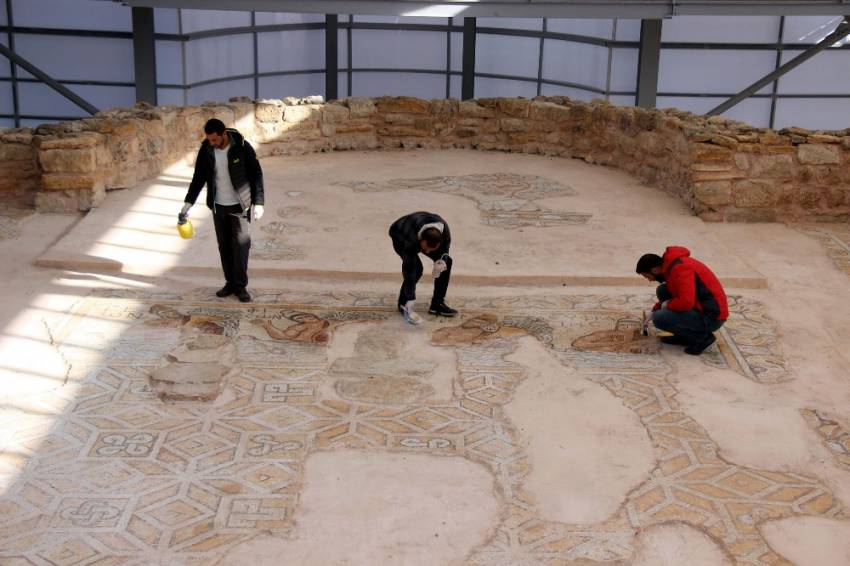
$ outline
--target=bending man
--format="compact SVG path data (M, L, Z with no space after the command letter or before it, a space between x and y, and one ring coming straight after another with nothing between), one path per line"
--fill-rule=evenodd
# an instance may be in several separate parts
M663 343L685 346L685 352L692 355L698 355L716 341L714 334L724 323L728 317L727 298L721 283L707 266L691 257L688 248L672 246L666 249L663 257L653 254L644 254L637 263L636 272L649 280L661 283L656 290L658 301L653 308L652 321L656 328L674 335L660 338Z
M423 253L435 262L432 273L434 277L434 291L428 313L433 315L451 317L456 315L457 311L446 306L445 301L452 265L452 258L448 255L451 239L448 224L438 215L427 212L416 212L398 219L391 225L389 232L395 252L402 258L402 268L403 282L398 299L398 309L409 323L418 323L422 321L414 311L416 285L423 274L423 266L418 253Z
M212 210L220 257L226 283L216 294L219 298L235 294L241 302L250 302L251 298L246 288L248 283L247 270L250 247L249 221L261 219L263 213L264 197L263 174L254 149L237 130L225 127L224 123L217 119L211 119L205 125L206 140L202 144L196 159L194 174L186 196L184 205L178 217L181 222L188 216L188 211L195 202L202 188L207 187L206 204Z

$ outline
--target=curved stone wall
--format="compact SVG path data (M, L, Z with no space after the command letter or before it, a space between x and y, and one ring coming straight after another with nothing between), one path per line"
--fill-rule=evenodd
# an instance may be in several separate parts
M617 107L603 101L584 103L561 97L539 97L532 99L425 100L408 97L352 98L323 103L320 97L255 101L237 97L226 104L210 103L195 107L137 105L130 109L113 109L83 120L0 133L0 154L16 156L20 167L10 167L3 186L25 184L38 187L34 199L38 208L45 211L86 210L97 205L109 189L128 187L155 175L178 160L195 157L205 120L215 116L240 130L257 145L260 155L300 154L321 151L412 148L466 148L563 156L617 168L682 198L697 215L712 221L845 221L850 217L850 131L816 132L793 128L773 132L717 117L708 119L681 111ZM21 170L20 184L14 174Z

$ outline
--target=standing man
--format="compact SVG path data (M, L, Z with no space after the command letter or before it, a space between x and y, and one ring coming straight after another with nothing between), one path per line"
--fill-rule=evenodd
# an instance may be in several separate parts
M663 257L653 254L645 254L638 260L636 272L649 280L661 283L656 290L658 301L653 308L652 321L656 328L674 335L660 338L665 344L685 345L684 352L697 356L716 341L714 334L728 318L727 298L721 283L707 266L691 257L688 248L672 246L666 249Z
M235 128L226 128L223 122L217 119L210 119L204 126L206 140L202 143L196 159L194 174L177 221L184 222L203 187L207 187L206 204L212 210L220 258L226 283L216 294L219 298L235 294L241 302L251 302L251 297L246 288L248 283L247 270L250 246L249 221L261 219L263 213L264 197L263 174L254 149Z
M433 315L451 317L456 315L457 311L446 306L445 301L452 265L452 258L448 255L451 239L448 224L438 215L427 212L416 212L398 219L392 224L389 230L395 252L401 257L403 281L398 300L398 309L409 323L416 324L421 323L421 318L414 311L416 285L423 272L423 266L418 254L423 253L435 262L432 273L434 277L434 291L428 313Z

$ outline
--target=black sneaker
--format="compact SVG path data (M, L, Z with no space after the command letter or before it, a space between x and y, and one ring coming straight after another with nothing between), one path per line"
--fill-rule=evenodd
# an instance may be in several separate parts
M457 315L458 311L449 307L443 302L438 305L431 305L428 312L433 315L440 316L449 317L453 317Z
M670 336L666 336L660 337L660 341L665 344L672 345L688 346L692 344L691 342L680 336L674 335Z
M228 283L223 286L220 290L216 291L216 296L222 298L232 295L235 291L233 287Z
M237 297L239 301L244 303L251 302L251 296L244 287L233 291Z
M684 352L691 355L699 355L716 341L714 334L709 334L704 338L695 343L688 346L684 349Z

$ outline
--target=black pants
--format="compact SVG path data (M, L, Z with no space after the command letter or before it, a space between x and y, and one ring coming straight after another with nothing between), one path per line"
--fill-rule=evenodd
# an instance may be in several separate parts
M695 310L685 311L673 311L665 307L652 313L653 324L657 329L669 332L691 343L699 343L705 339L714 332L720 329L724 322L703 314ZM673 297L665 283L658 286L656 294L661 302L669 300Z
M240 205L224 206L217 204L213 216L221 263L225 279L228 285L235 289L245 288L248 283L247 269L251 241L249 224L246 215Z
M402 270L403 280L397 304L402 305L416 298L415 292L416 286L423 273L423 265L417 254L411 255L405 254L401 243L393 237L393 248L402 259ZM449 283L452 265L452 259L448 254L448 247L445 250L441 249L428 255L431 259L436 260L443 259L448 267L434 281L434 290L431 302L432 307L444 302Z

